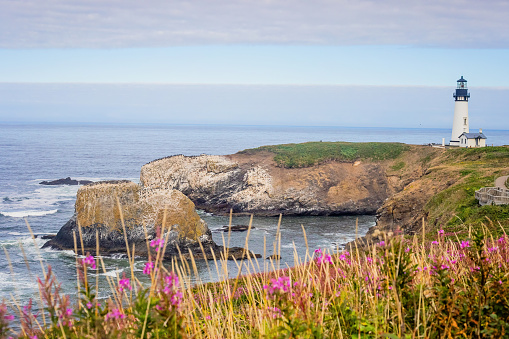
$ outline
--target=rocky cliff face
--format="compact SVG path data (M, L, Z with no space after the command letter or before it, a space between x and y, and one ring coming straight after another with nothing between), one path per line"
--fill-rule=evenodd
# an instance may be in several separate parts
M100 253L105 254L126 252L126 246L123 232L122 221L124 222L130 248L135 244L135 255L148 255L147 242L156 238L159 230L164 229L163 238L169 233L166 255L171 256L178 255L178 246L186 256L189 248L198 257L202 256L200 242L209 254L211 250L217 253L222 249L212 241L211 233L206 224L197 214L193 202L180 192L172 189L142 188L133 182L125 181L110 181L86 185L78 190L74 216L63 226L54 239L48 242L43 246L61 249L74 249L74 233L77 239L78 248L81 248L79 225L82 229L82 239L85 250L95 254L96 244L96 231L99 237ZM143 224L148 232L146 237Z
M231 208L235 212L245 212L260 215L328 215L351 214L374 214L379 206L394 192L394 186L389 182L385 172L386 164L381 162L360 162L350 163L330 162L308 168L288 169L276 167L272 159L273 155L269 154L254 156L236 154L229 156L215 156L203 155L195 157L175 156L154 161L142 167L140 179L141 185L146 189L176 189L188 196L198 207L216 213L228 213Z

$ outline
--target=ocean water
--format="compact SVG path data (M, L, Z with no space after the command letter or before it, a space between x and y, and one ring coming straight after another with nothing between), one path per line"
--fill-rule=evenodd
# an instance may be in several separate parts
M42 186L38 182L68 177L91 180L126 179L138 182L140 167L152 160L175 154L193 155L204 154L230 154L241 150L270 144L295 143L309 141L385 141L415 144L441 143L443 137L448 138L450 129L407 129L316 127L196 125L138 125L0 124L0 248L0 299L13 296L22 301L37 297L36 277L42 275L40 261L51 266L62 284L63 291L72 295L76 293L75 257L74 253L39 249L45 241L38 238L33 242L26 226L27 222L37 236L56 233L73 214L77 186ZM306 230L309 249L324 248L333 249L355 238L356 231L362 235L375 223L374 216L359 216L356 230L356 217L284 217L281 226L281 267L293 265L294 252L303 257L306 251L302 228ZM278 218L255 218L248 248L257 253L268 255L273 253ZM227 244L226 234L216 231L220 227L228 224L228 218L200 212L212 231L215 242ZM121 257L104 258L108 273L99 273L103 285L105 275L116 276L128 273L126 259ZM199 274L189 278L195 281L218 280L218 274L203 261L198 266ZM484 130L490 145L509 144L509 131ZM232 233L230 246L244 246L246 233ZM137 274L142 280L143 260L138 258L135 265ZM237 275L238 268L234 262L228 262L229 276ZM250 221L245 217L235 217L233 224L246 224ZM269 262L261 259L258 264L263 267ZM107 297L106 291L100 297Z

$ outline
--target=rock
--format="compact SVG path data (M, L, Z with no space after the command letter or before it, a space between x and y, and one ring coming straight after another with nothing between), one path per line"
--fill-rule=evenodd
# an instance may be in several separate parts
M64 225L54 238L47 242L43 247L70 250L74 249L74 233L77 239L78 249L82 248L78 225L81 225L83 246L86 252L96 253L96 231L99 237L100 254L108 254L127 253L123 231L122 220L124 223L130 250L135 246L135 255L148 256L147 242L157 238L158 231L164 226L163 239L168 239L165 257L179 256L179 249L184 257L190 256L190 250L196 258L211 257L211 252L219 254L223 249L215 244L206 223L196 213L194 203L178 190L164 189L143 188L132 182L123 180L100 182L80 187L77 194L74 216ZM146 226L147 236L145 236L143 225ZM202 253L200 242L206 253ZM122 208L118 208L117 198Z
M55 234L47 234L49 235L45 235L41 236L41 239L45 240L49 240L54 238L57 235Z
M226 225L227 226L222 226L221 231L225 232L229 232L231 228L231 232L241 232L246 231L250 228L249 227L248 225L233 225L230 227ZM255 227L251 226L251 229L255 229Z
M281 256L277 254L274 254L269 256L265 259L269 260L271 259L274 260L281 260Z
M70 177L66 177L68 178L54 180L52 181L43 181L38 184L45 185L84 185L88 184L93 183L93 181L85 180L76 180L70 178Z
M385 174L385 165L380 162L370 162L366 161L351 163L329 162L307 168L287 169L276 166L272 159L274 155L270 154L254 159L248 155L236 154L228 156L218 156L204 155L189 157L180 155L157 160L143 166L141 170L140 181L143 188L164 189L176 189L188 196L200 209L219 214L228 214L231 208L235 213L245 212L257 215L275 216L281 213L287 215L344 215L375 214L377 209L391 194L393 189Z

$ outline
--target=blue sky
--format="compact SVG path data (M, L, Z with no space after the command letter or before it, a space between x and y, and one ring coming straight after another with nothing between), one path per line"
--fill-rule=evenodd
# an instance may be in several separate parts
M409 127L447 127L451 124L454 104L452 96L456 81L462 74L468 80L472 96L470 103L471 127L509 129L509 110L504 100L509 96L509 4L505 1L454 0L450 1L368 1L326 0L206 1L56 0L49 2L0 0L0 122L135 122L266 124Z

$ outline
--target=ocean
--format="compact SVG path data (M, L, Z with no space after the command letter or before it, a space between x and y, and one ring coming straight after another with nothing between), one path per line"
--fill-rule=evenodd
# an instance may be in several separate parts
M141 166L150 161L170 155L229 154L245 149L264 145L313 141L338 141L361 142L373 141L418 144L441 143L442 138L448 139L451 130L445 129L359 128L325 127L193 125L115 125L92 124L0 124L0 248L0 299L11 299L11 295L23 303L30 298L38 298L36 277L41 275L40 260L52 267L62 285L63 293L76 294L76 280L75 257L71 251L40 250L44 241L38 236L56 233L73 214L77 186L42 186L39 181L70 177L74 179L93 180L127 179L138 182ZM309 250L320 248L334 249L355 238L357 217L284 217L281 224L282 243L280 268L293 265L294 252L303 257L306 251L302 227L306 230ZM272 254L278 218L254 218L254 226L249 243L249 249L257 253L268 255ZM103 285L106 275L114 276L128 274L126 259L120 256L104 258L108 273L98 273ZM200 211L201 217L207 222L216 242L222 243L224 234L216 230L229 223L227 217L213 215ZM497 130L484 130L489 145L509 145L509 131ZM220 278L204 261L198 264L199 275L190 277L191 281L212 281ZM358 234L363 235L375 222L375 216L358 216ZM244 246L246 233L233 233L230 246ZM136 273L142 281L143 259L139 258L135 262ZM229 276L237 276L238 270L235 262L228 262ZM234 218L233 224L248 224L248 217ZM26 222L38 237L35 242L31 239ZM259 259L260 268L269 264L267 260ZM100 297L106 298L108 289L103 287Z

